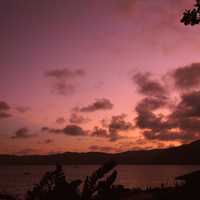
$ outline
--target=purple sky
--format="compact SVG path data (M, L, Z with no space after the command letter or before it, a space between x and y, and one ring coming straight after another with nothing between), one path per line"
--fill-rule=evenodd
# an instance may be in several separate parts
M200 106L198 102L200 98L199 86L200 80L200 59L199 54L200 48L199 27L186 27L180 23L182 12L193 5L194 0L68 0L34 0L26 1L0 0L0 7L0 125L0 153L13 153L22 154L43 153L41 154L69 151L98 151L115 152L133 149L150 148L161 148L189 142L200 138L200 128L198 122L200 115Z

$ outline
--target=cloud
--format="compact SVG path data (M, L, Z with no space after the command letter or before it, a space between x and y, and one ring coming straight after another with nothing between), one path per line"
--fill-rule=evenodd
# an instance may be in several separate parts
M58 124L62 124L65 123L65 119L62 117L60 117L56 119L56 123Z
M56 94L63 95L63 96L72 94L75 92L76 88L76 83L74 82L76 78L77 79L82 77L86 74L85 73L82 69L77 69L73 70L65 68L61 69L56 69L50 70L45 73L45 77L46 77L52 81L52 92Z
M154 79L152 79L152 77L150 73L136 73L132 78L133 80L136 84L138 88L138 92L144 95L154 97L165 97L167 93L167 91L163 84L160 82Z
M183 90L187 90L192 88L200 86L200 63L193 63L193 64L179 68L173 71L172 76L175 82L175 86L179 89Z
M20 106L16 107L16 110L20 113L25 113L31 110L31 108L26 106Z
M137 114L137 117L135 118L136 126L142 129L147 129L145 128L156 130L157 128L162 129L160 128L165 128L166 124L163 121L163 114L157 115L152 111L154 111L161 108L166 105L166 101L161 98L162 99L158 98L147 97L138 102L138 103L136 106L135 110Z
M89 122L91 120L88 118L84 117L81 115L75 112L71 114L69 120L70 123L73 124L81 124Z
M48 132L50 130L49 127L45 126L41 128L41 132Z
M7 111L11 108L10 107L6 102L2 101L0 101L0 111Z
M111 120L108 123L105 127L105 128L94 127L93 132L92 130L91 136L96 137L103 138L107 138L110 142L114 142L119 140L122 139L126 138L125 136L121 136L119 133L122 131L126 131L130 130L134 128L133 125L125 120L126 116L126 115L123 114L121 115L112 116Z
M107 130L103 128L100 128L96 126L96 128L95 126L92 132L91 136L103 138L108 138L109 136L109 134Z
M8 113L11 108L9 105L7 105L9 104L4 101L0 101L0 119L8 118L12 116L10 115L12 114Z
M29 129L25 127L19 129L13 134L15 135L10 138L15 139L24 139L31 138L37 136L36 134L29 134Z
M85 107L80 108L80 111L83 112L93 112L103 110L111 110L114 106L109 99L101 98L102 99L98 99L93 103Z
M74 125L70 125L66 126L63 130L63 132L65 135L78 136L82 136L86 135L86 133L80 126Z
M53 86L52 88L52 92L56 94L66 96L64 95L69 95L74 93L76 89L75 85L66 83L67 82L58 81L60 82L56 82Z
M151 110L155 110L165 106L169 103L168 102L166 98L149 97L148 97L146 97L142 99L138 104L136 108L137 112L138 111L142 109Z
M93 131L92 131L90 136L99 138L103 138L107 139L111 142L115 142L121 139L122 139L126 138L122 136L117 132L109 132L109 130L102 128L98 127L94 127Z
M3 112L0 112L0 119L8 118L12 116L11 114Z
M165 96L167 89L162 87L150 87L150 93L149 90L149 86L148 89L144 89L144 85L146 85L145 80L149 80L143 78L141 79L145 82L143 83L136 81L139 86L139 92L146 96L141 100L139 101L135 108L137 115L135 119L135 126L141 130L144 137L149 140L168 141L180 141L186 143L200 138L200 91L199 87L200 79L200 64L193 64L188 66L179 68L170 73L172 80L174 81L175 85L178 90L174 91L171 94L171 98ZM178 100L174 103L173 107L170 107L171 102L170 102L173 97L174 92L179 96ZM161 82L160 85L164 86L164 83ZM163 108L165 110L163 113Z
M125 114L121 114L121 115L112 116L112 118L110 124L108 126L110 134L111 133L116 133L120 131L127 131L133 129L133 127L132 123L128 122L125 120L126 116Z
M50 70L46 72L46 77L50 77L54 78L58 80L63 79L63 80L70 79L78 77L81 77L85 75L85 72L81 69L72 70L70 69L65 68L63 69L58 69Z
M182 95L181 96L181 100L175 109L173 115L173 117L178 118L176 117L183 118L191 118L200 117L200 90L196 91L189 92Z
M47 132L51 133L60 134L60 133L70 136L87 136L87 131L83 130L80 126L71 124L69 125L68 125L65 127L61 129L57 129L45 127L42 127L41 131L43 132Z

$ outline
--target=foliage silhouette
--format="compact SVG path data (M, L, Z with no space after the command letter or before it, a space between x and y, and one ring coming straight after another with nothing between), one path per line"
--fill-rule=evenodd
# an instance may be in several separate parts
M106 178L105 180L101 180L104 176L112 170L113 170L116 165L115 162L112 161L105 164L94 172L91 176L86 177L86 179L84 183L83 190L81 195L81 199L83 200L98 199L108 199L112 198L113 199L117 199L116 195L115 197L115 193L116 191L114 190L113 183L115 182L117 175L117 171L113 171L111 175ZM111 198L110 196L111 194Z
M192 26L196 25L200 23L200 0L196 0L196 4L195 2L194 7L193 9L185 10L184 14L183 12L183 17L181 18L181 22L185 24L186 25L192 25Z
M7 194L0 193L0 200L18 200L18 198L11 195Z
M113 186L117 176L117 171L113 170L116 165L114 161L110 161L95 171L91 176L87 176L84 182L84 185L82 191L80 191L79 187L81 184L81 180L76 180L71 182L67 182L61 166L57 164L55 171L48 172L44 175L39 183L33 187L33 189L27 192L26 200L58 200L56 199L62 200L66 199L73 200L106 200L110 199L115 200L120 200L120 191L117 187ZM111 172L107 177L104 176Z
M57 164L55 171L51 172L47 172L42 178L39 184L35 185L32 190L27 192L26 200L52 200L57 199L62 200L67 199L76 200L80 199L78 193L78 188L81 183L81 181L80 180L76 180L71 182L67 182L61 166Z
M118 171L114 170L116 163L111 161L102 166L85 179L83 186L80 188L81 184L81 180L77 180L69 182L66 179L63 171L61 166L57 165L55 170L47 173L41 178L40 182L33 187L32 190L28 191L25 200L117 200L138 199L142 200L146 199L151 200L178 200L176 199L186 200L190 199L192 200L196 199L200 196L199 183L199 178L193 176L195 179L189 179L183 184L176 184L175 187L166 187L165 188L163 184L160 188L148 188L145 190L139 189L127 189L120 185L114 185L117 176L117 172ZM19 198L9 195L0 193L0 200L19 200Z

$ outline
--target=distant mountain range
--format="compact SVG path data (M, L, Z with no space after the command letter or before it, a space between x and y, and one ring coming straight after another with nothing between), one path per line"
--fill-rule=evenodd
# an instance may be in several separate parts
M110 153L91 152L83 153L66 152L66 153L50 155L28 155L24 156L8 155L0 155L0 165L32 165L30 164L39 165L50 165L58 163L65 165L72 164L72 165L85 164L100 164L104 163L109 160L114 160L120 164L200 164L200 140L182 146L165 149L144 150L134 151L130 151L119 153L112 154Z

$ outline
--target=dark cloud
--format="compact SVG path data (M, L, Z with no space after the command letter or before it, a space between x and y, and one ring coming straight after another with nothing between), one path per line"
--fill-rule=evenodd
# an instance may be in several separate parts
M60 69L50 70L45 73L45 76L53 81L52 90L53 93L61 95L69 95L75 92L76 88L76 85L74 81L75 79L83 77L85 74L85 73L82 69L70 70L72 69L63 68L65 69Z
M61 81L54 83L54 84L52 88L52 92L56 94L66 96L64 95L69 95L74 93L76 89L75 85L66 83L67 82L62 82Z
M41 128L41 132L48 132L50 130L49 127L45 126Z
M110 142L115 142L122 139L127 138L123 136L122 136L117 132L109 132L109 136L108 137Z
M181 100L180 102L175 109L173 115L174 118L189 118L200 117L200 90L198 91L194 91L181 95Z
M108 138L109 136L109 134L107 130L103 128L100 128L96 126L96 128L95 126L92 132L91 136L103 138Z
M41 131L43 132L47 132L51 133L60 134L60 133L71 136L85 136L87 135L87 131L83 130L80 126L71 124L72 125L68 125L62 129L53 129L55 128L42 127Z
M173 110L169 115L165 115L161 113L155 113L154 111L162 106L164 105L162 104L157 104L160 106L145 106L144 104L144 100L141 101L143 102L139 102L135 109L137 114L137 116L135 119L136 127L142 130L143 130L143 134L146 139L153 140L169 141L178 140L186 141L187 140L191 137L186 135L187 135L184 130L181 129L180 124L180 120L179 118L175 119L173 116Z
M94 137L103 138L107 139L111 142L115 142L126 137L121 136L118 132L110 132L106 129L101 128L97 127L96 126L92 132L91 136Z
M65 123L66 122L64 118L62 117L60 117L56 119L56 123L61 124Z
M70 123L73 124L81 124L86 123L90 121L90 119L83 116L78 113L75 112L71 114L69 120Z
M54 128L50 128L46 126L41 128L41 132L52 133L58 134L63 133L63 129Z
M0 112L0 119L8 118L12 116L11 114L3 112Z
M171 141L178 141L187 142L198 139L200 138L200 124L199 126L200 118L200 91L196 88L192 90L188 90L183 93L182 92L179 94L180 100L173 105L174 106L169 108L170 100L169 98L165 96L165 91L168 89L164 89L159 86L151 87L150 92L149 93L149 88L145 89L144 85L146 85L145 80L149 80L142 78L144 82L143 84L141 80L136 83L139 85L140 91L143 95L147 96L138 102L135 108L137 115L135 119L135 124L137 128L141 129L143 134L145 138L150 140ZM199 85L198 65L194 64L192 66L176 69L172 76L174 79L177 87L184 89L195 87ZM167 115L161 111L163 108L167 109ZM141 79L140 74L138 79Z
M145 97L147 98L143 98L138 104L136 108L137 112L138 111L142 109L151 110L155 110L165 106L168 104L167 99L167 98L150 97L149 97Z
M15 139L24 139L31 138L36 136L36 134L29 134L29 132L30 132L28 128L24 127L19 129L13 134L15 135L10 138Z
M136 107L135 110L137 113L137 117L135 118L136 126L142 129L147 129L145 128L156 130L157 128L162 129L160 128L165 128L166 125L163 120L163 114L157 115L152 111L154 111L161 108L166 105L166 103L165 99L161 98L149 97L151 98L146 97L139 102Z
M175 82L175 85L177 88L185 90L200 86L200 63L194 63L190 65L184 67L178 68L172 73L172 76Z
M114 107L112 103L109 99L101 98L102 99L98 99L93 103L85 107L80 108L80 111L83 112L93 112L101 110L110 110Z
M192 134L192 133L176 131L167 130L165 131L160 132L158 131L159 132L149 131L144 131L144 133L143 133L146 139L152 140L169 141L177 141L188 142L196 139L199 137L194 137L196 136Z
M11 115L12 114L8 113L11 108L8 104L9 103L3 102L5 101L0 101L0 119L2 119L11 117Z
M48 77L51 77L59 80L62 79L67 80L65 79L70 79L78 77L81 77L85 75L85 72L81 69L72 70L70 69L65 68L63 69L56 69L47 71L45 75Z
M21 113L25 113L31 110L31 108L26 106L20 106L16 107L16 110Z
M153 97L165 97L167 93L167 91L163 84L160 82L156 80L152 79L151 74L149 73L136 73L132 78L133 80L137 85L139 93L141 93L141 94Z
M94 127L93 132L92 130L91 136L96 137L103 138L107 138L110 142L114 142L120 140L120 139L124 139L125 137L120 135L119 132L122 131L126 131L130 130L134 128L133 125L125 120L126 116L127 115L122 114L122 115L113 116L106 126L105 127L105 128Z
M86 135L86 133L80 126L74 125L70 125L66 126L63 130L63 132L65 135L78 136L82 136Z
M108 126L110 134L111 133L116 133L120 131L129 131L127 130L133 129L133 127L132 123L128 122L125 120L126 116L125 114L120 114L122 115L113 116L111 120L111 121Z
M10 107L6 102L2 101L0 101L0 111L7 111L11 108Z

